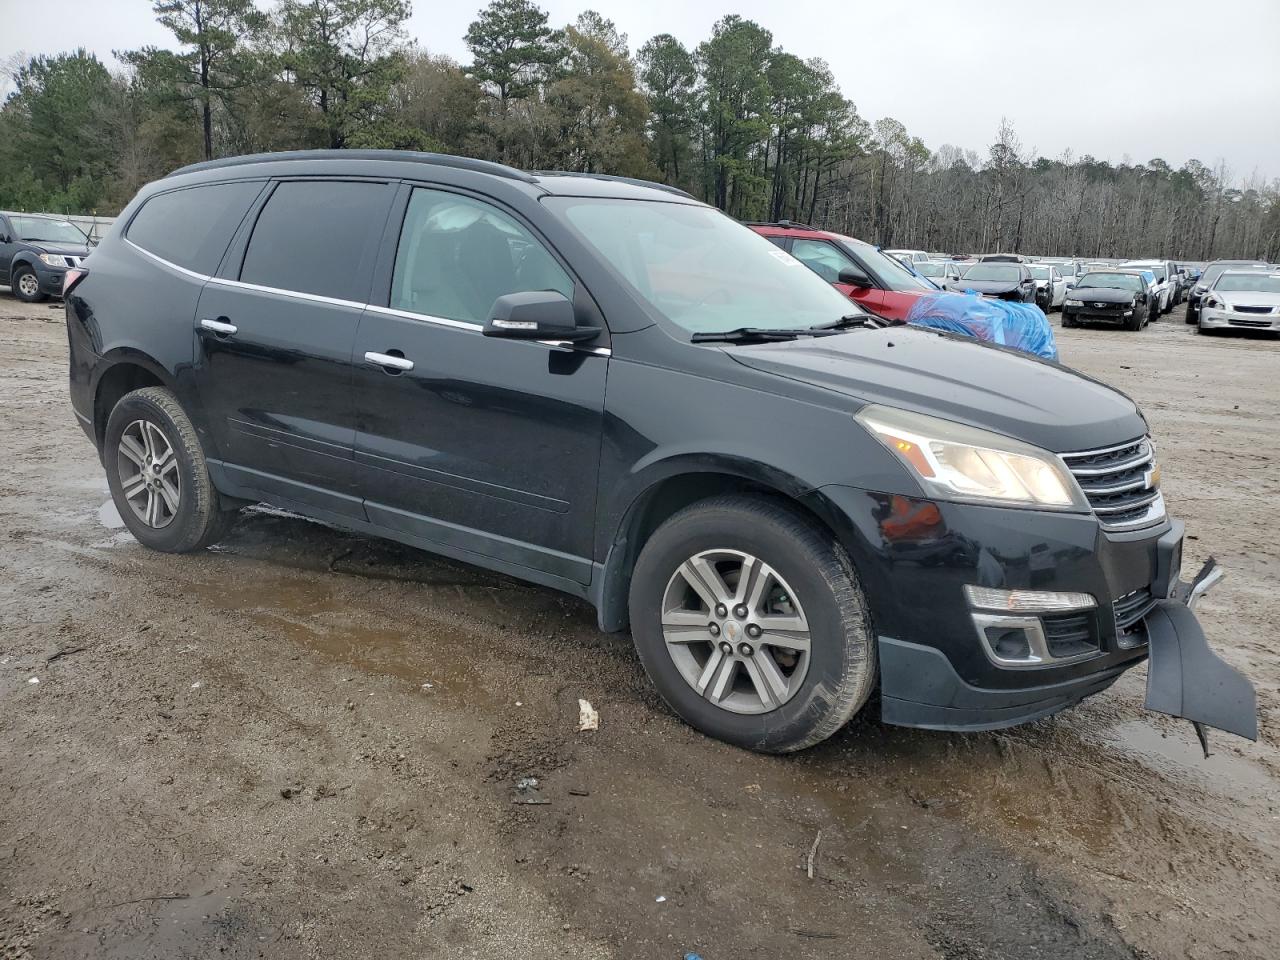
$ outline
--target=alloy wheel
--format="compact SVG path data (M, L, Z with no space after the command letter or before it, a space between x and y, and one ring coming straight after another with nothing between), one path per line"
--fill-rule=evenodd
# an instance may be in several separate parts
M149 527L159 529L166 527L176 516L181 500L181 478L174 446L159 426L147 420L136 420L129 424L122 433L118 448L118 467L122 494L136 516Z
M667 650L684 680L709 703L738 714L762 714L779 708L794 697L802 685L810 664L811 632L805 613L791 588L777 572L757 557L736 550L720 549L698 553L681 564L671 576L663 595L661 623Z

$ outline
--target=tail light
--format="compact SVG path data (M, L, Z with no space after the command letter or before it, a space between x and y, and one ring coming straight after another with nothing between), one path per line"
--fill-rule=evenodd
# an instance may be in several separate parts
M64 298L71 293L75 286L88 275L88 268L69 268L65 273L62 294Z

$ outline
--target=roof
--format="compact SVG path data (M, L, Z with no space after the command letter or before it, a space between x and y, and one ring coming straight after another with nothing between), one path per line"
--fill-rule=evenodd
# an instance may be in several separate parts
M417 151L391 150L295 150L281 152L252 154L223 158L191 164L172 171L168 177L220 169L293 161L383 161L445 167L493 176L540 187L548 193L581 196L633 196L639 200L652 191L693 201L694 197L679 189L668 185L634 178L564 171L546 171L528 172L500 163L467 157Z

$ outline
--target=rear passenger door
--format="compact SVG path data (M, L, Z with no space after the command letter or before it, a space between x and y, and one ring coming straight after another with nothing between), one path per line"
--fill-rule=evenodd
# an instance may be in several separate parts
M590 297L531 226L486 197L427 186L405 187L394 214L378 275L388 274L387 288L362 319L355 349L357 426L355 458L369 521L429 542L464 559L473 553L517 567L522 576L589 582L608 352L605 338L581 346L485 337L480 331L499 295L530 290L558 290L575 303L581 321L601 322Z
M363 510L354 488L352 457L354 431L351 357L356 331L369 294L373 263L395 187L381 180L283 179L273 183L235 239L218 275L205 286L196 311L196 381L222 459L219 464L234 491L296 502L309 511L363 519Z

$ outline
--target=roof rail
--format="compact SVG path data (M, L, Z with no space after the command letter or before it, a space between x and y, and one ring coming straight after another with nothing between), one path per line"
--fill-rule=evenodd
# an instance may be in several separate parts
M465 157L416 151L360 149L300 150L235 156L189 164L171 172L168 177L194 172L259 163L283 161L344 159L351 160L391 160L429 164L473 171L530 183L536 182L534 176L509 166L494 162Z
M539 170L531 172L534 178L543 177L580 177L606 181L624 183L658 190L693 200L697 199L687 192L676 187L658 182L625 176L567 171Z
M785 219L781 219L776 221L742 221L744 225L753 226L771 226L785 228L793 228L817 230L821 229L806 223Z

